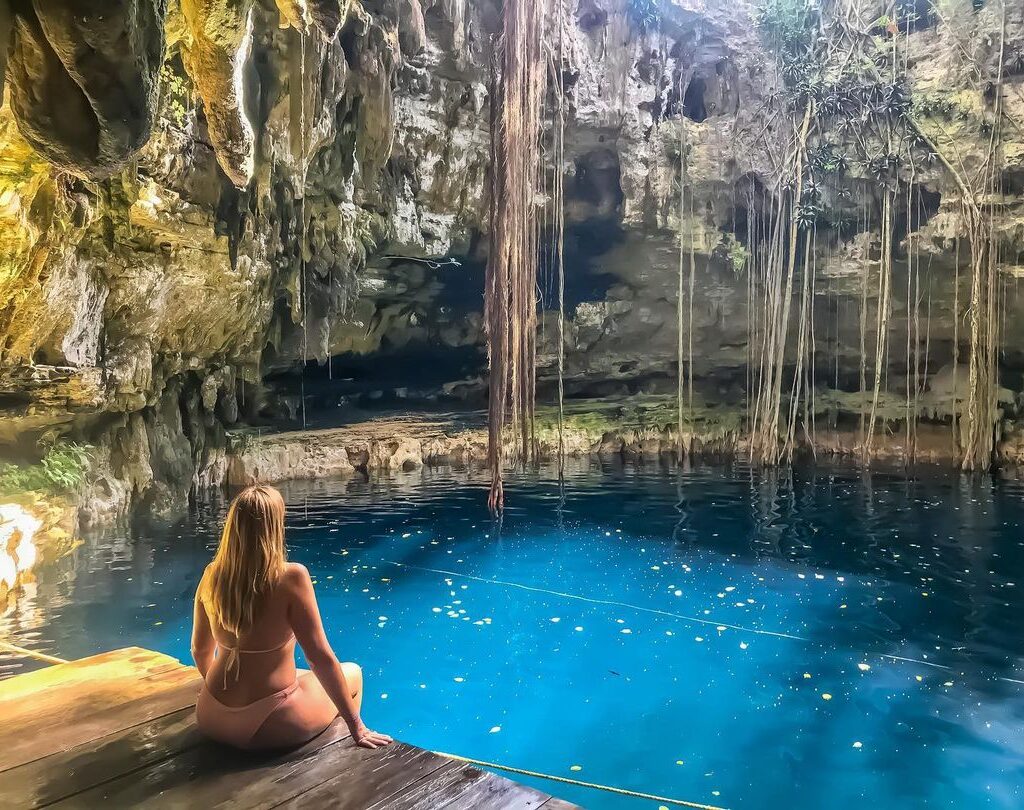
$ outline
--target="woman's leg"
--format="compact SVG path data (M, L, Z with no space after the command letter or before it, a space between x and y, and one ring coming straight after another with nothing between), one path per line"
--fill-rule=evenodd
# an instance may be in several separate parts
M305 670L298 670L298 687L285 703L273 712L261 726L254 736L251 744L252 748L284 748L298 746L323 732L337 716L338 710L325 691L313 672ZM342 664L347 683L357 707L362 703L362 672L357 665L347 662Z
M356 706L357 712L361 710L361 705L363 697L363 674L360 666L352 662L342 662L340 665L342 669L348 689Z

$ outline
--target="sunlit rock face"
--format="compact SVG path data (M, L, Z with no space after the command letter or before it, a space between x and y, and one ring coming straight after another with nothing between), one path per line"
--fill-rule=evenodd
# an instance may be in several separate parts
M0 504L0 588L13 589L25 574L31 571L36 562L37 556L35 537L43 521L18 504Z
M6 609L10 603L35 587L35 573L40 566L49 564L69 553L77 544L76 510L71 502L58 497L30 494L17 496L0 496L0 610ZM31 615L25 618L31 624Z
M398 74L428 42L425 28L412 27L396 7L319 2L229 3L172 0L166 9L160 3L110 5L109 45L119 36L122 65L106 66L121 84L134 77L139 101L119 127L104 128L105 101L76 126L104 131L104 151L81 152L91 142L46 123L49 107L27 105L30 71L23 61L8 70L9 87L0 115L0 446L5 459L31 458L36 439L64 436L93 445L92 489L82 498L84 522L108 519L143 501L162 508L180 502L189 489L221 484L226 474L223 430L259 406L263 370L289 367L303 356L325 358L356 294L361 268L394 230L400 187L404 211L418 221L437 220L433 242L418 227L403 238L399 249L418 251L464 242L476 223L484 174L477 155L474 196L465 197L457 228L442 187L445 142L396 137ZM466 56L463 10L455 5L456 22L437 9L430 19ZM25 58L20 36L44 25L19 4L12 21L16 60ZM439 189L427 202L414 199L420 159L433 166ZM91 12L83 17L62 18L68 43L94 37ZM410 118L444 120L427 98L403 106ZM417 156L400 170L390 161L397 139ZM36 45L57 52L48 26ZM447 121L440 131L444 139L459 133L458 121ZM402 6L424 18L418 2ZM133 97L119 85L111 90L123 98ZM438 61L444 48L431 45ZM153 64L150 46L161 52Z

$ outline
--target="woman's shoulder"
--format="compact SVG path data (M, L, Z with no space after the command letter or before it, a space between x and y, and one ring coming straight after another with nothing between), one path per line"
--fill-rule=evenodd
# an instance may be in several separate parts
M307 568L300 563L292 562L288 562L281 580L282 584L289 588L307 587L311 582L311 578Z
M205 566L196 588L196 598L201 601L204 601L209 589L209 582L213 566L212 562Z

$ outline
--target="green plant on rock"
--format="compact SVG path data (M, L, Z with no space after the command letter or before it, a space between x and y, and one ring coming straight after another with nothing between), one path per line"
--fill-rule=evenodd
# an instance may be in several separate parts
M84 484L91 458L92 448L88 445L71 442L57 442L48 446L39 462L32 464L16 464L8 463L0 465L0 492L13 493L28 491L36 491L58 494L73 492Z
M740 275L745 269L749 258L749 253L746 247L731 233L725 233L722 242L722 247L729 265L733 270L736 275Z
M812 0L765 0L755 9L755 19L762 36L778 57L783 74L788 83L806 79L813 71L813 56L814 32L820 13L817 3Z
M194 108L191 86L187 78L175 69L173 61L166 61L162 66L160 76L161 100L164 114L172 125L180 129L185 128Z

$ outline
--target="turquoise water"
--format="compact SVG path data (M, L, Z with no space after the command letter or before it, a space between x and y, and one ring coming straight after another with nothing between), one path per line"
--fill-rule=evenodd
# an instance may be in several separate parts
M1024 807L1024 486L1013 481L936 475L920 479L823 469L770 474L741 466L673 467L586 464L569 472L563 498L549 470L515 477L509 486L509 507L501 526L487 518L483 477L464 471L422 471L384 480L287 485L289 555L311 568L330 637L339 656L361 662L366 674L365 720L416 745L540 771L731 808L920 807ZM0 632L18 643L70 658L135 643L188 659L191 597L212 548L225 503L211 500L175 522L152 520L90 537L74 558L43 573L35 593L2 621ZM655 807L663 804L523 778L588 808ZM16 671L17 662L0 660L0 671Z

